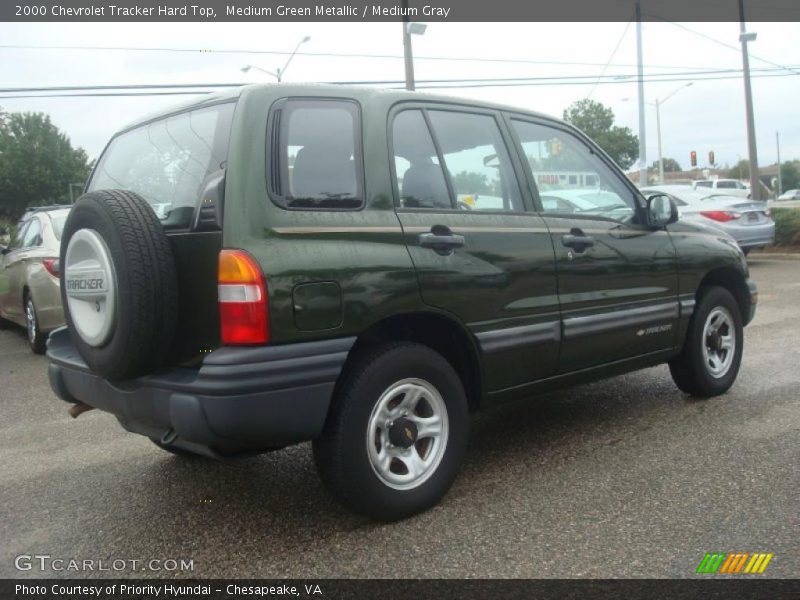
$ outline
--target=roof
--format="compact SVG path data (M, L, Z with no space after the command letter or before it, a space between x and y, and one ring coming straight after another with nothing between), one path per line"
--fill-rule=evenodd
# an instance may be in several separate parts
M237 87L205 95L200 98L186 101L147 115L132 122L121 130L124 131L161 117L230 100L235 100L245 93L257 90L280 90L280 96L346 96L366 105L371 99L379 96L392 102L411 101L421 101L459 103L512 112L522 112L552 119L553 117L525 109L480 100L421 92L363 86L308 83L298 84L272 83L270 84L255 84Z

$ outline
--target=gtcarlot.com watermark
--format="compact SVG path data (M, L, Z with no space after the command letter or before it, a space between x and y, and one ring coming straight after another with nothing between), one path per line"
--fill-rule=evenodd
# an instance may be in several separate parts
M194 559L152 558L145 559L105 558L100 559L92 558L86 559L55 557L44 554L22 554L15 557L14 566L19 571L60 572L102 572L111 573L148 571L157 572L193 572L195 567Z

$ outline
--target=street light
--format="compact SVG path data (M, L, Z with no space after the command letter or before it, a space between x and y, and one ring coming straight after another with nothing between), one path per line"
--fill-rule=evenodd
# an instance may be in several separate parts
M270 71L254 65L249 64L241 68L242 73L246 73L252 69L257 70L276 78L277 82L281 82L290 63L296 54L300 46L311 40L310 36L306 36L301 40L300 40L282 68L279 67L275 72Z
M411 35L423 35L427 29L427 25L419 22L410 22L408 18L408 0L403 0L402 4L404 17L403 18L403 37L406 89L412 91L415 89Z
M659 181L664 185L664 171L661 136L660 117L660 106L684 88L692 86L694 82L690 82L676 89L661 100L657 99L656 100L654 105L656 109L657 129L658 156L659 168Z

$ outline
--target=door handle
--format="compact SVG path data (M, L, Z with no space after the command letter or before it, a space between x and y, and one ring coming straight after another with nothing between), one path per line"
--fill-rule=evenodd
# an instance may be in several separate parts
M595 239L591 236L585 235L581 229L577 228L572 228L569 233L562 236L562 244L566 247L573 249L579 253L583 253L586 249L595 245Z
M419 235L419 243L420 247L432 249L441 255L448 255L452 253L455 248L465 247L466 241L464 236L452 233L448 227L437 225L431 229L431 232L425 233Z

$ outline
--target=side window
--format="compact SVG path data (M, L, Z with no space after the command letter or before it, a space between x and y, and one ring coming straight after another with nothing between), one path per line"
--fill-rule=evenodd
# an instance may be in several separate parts
M608 165L599 158L578 138L561 129L514 119L512 123L531 171L544 212L595 215L618 220L629 220L635 213L635 197Z
M396 116L393 123L393 151L398 189L400 193L400 205L404 207L435 208L453 208L444 174L432 139L421 110L405 110Z
M41 231L41 224L38 218L33 218L26 230L22 242L22 247L26 248L39 246L42 244Z
M271 185L274 200L281 206L288 208L356 209L363 205L362 162L360 136L360 113L356 102L344 100L289 100L273 111L273 140L277 140L277 148L272 148Z
M712 182L710 181L701 181L697 182L696 187L712 188Z
M449 177L457 200L457 207L465 210L516 211L524 210L519 186L500 130L493 116L431 109L428 113L441 152L446 173Z

